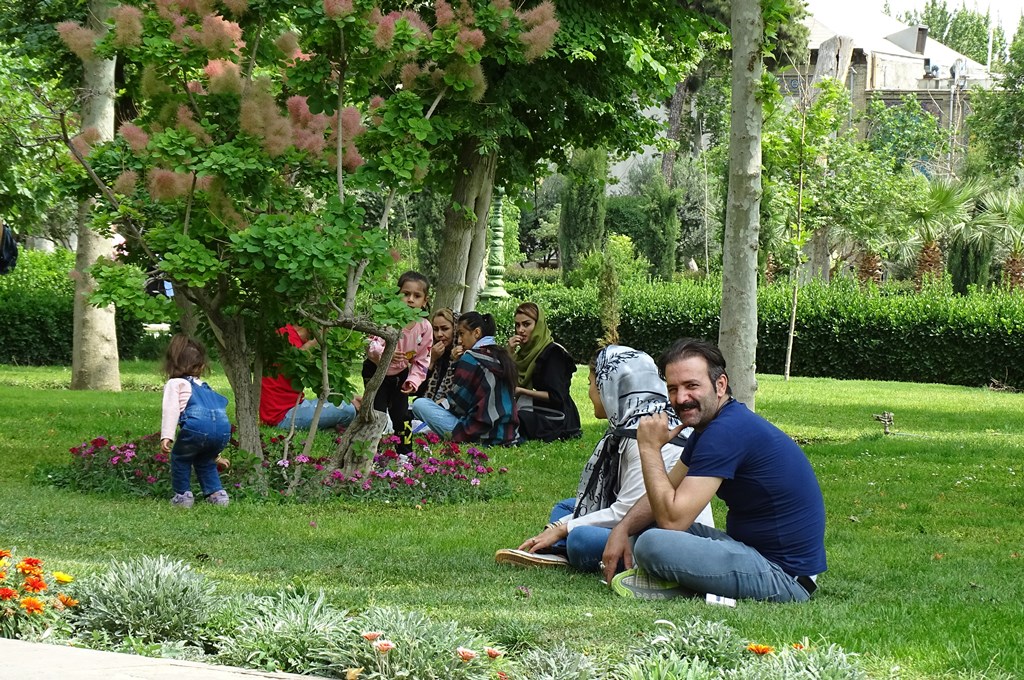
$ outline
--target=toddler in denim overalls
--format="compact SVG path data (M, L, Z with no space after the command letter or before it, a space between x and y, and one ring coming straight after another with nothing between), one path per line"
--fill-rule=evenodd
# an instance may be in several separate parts
M231 428L226 411L228 400L196 377L207 369L206 352L198 342L183 335L176 335L171 340L165 361L165 371L169 378L164 389L161 446L164 453L170 453L171 482L175 494L171 500L172 506L191 508L195 500L191 490L191 474L194 467L203 494L209 503L224 506L229 503L228 493L223 489L217 467L217 458L229 441ZM176 425L180 426L177 439L173 439Z

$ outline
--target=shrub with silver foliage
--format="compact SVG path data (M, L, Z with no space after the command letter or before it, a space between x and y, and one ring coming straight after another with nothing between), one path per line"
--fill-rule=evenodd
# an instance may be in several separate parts
M204 626L218 606L213 584L203 575L193 571L189 564L161 556L154 558L145 556L122 562L114 562L105 574L92 577L80 590L83 594L76 628L94 633L102 631L114 638L133 638L136 642L195 641L200 638Z

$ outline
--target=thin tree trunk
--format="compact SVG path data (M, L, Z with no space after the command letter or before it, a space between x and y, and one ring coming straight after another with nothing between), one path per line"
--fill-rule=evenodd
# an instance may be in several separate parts
M234 394L237 435L240 448L260 456L262 451L259 428L259 405L261 388L262 368L261 354L258 347L249 348L245 320L239 316L222 314L219 309L204 309L215 336L223 368Z
M113 256L114 239L104 238L90 228L90 216L93 200L80 203L78 217L78 245L75 268L75 293L73 319L72 389L87 389L120 391L119 359L114 306L100 308L90 305L87 298L95 288L95 280L85 272L101 256ZM102 142L113 139L115 114L115 60L86 59L84 63L82 129L95 128ZM107 0L91 0L88 26L101 34L106 32L105 23L113 4Z
M758 96L762 69L763 16L757 0L736 0L732 5L731 31L733 42L729 180L723 258L723 281L719 344L727 362L731 384L736 398L753 408L756 387L757 303L757 263L761 185L761 143L762 109Z
M795 327L797 315L798 296L799 286L799 277L794 277L791 304L791 309L787 339L787 346L784 371L784 378L787 382L790 377L792 357L795 335Z
M670 187L674 186L674 167L681 139L681 120L682 112L686 98L686 81L679 81L676 85L673 95L670 101L666 137L671 143L663 154L661 170L666 183Z
M466 291L462 300L461 311L465 312L475 310L482 284L484 267L487 256L487 237L491 202L493 194L493 182L496 170L496 155L492 154L486 160L483 180L474 205L476 220L466 268Z
M467 277L474 232L479 220L479 216L483 214L485 229L496 154L480 155L477 139L468 138L464 141L459 156L458 166L463 169L455 181L451 202L445 211L445 223L441 239L438 262L438 277L433 303L434 308L448 307L459 310L464 308L467 297Z

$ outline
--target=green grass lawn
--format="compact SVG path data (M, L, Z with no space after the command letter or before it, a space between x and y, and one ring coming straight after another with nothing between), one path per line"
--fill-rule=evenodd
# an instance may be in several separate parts
M827 548L830 567L810 605L779 605L742 602L733 610L693 601L637 602L616 598L591 575L498 567L492 562L495 549L514 546L543 525L552 502L573 494L578 475L603 427L590 414L585 369L578 372L572 389L585 419L583 441L491 451L494 466L508 465L515 496L491 503L413 508L378 504L278 505L237 503L226 509L199 507L185 513L158 501L82 495L30 483L34 465L64 461L69 447L97 435L144 434L158 429L161 381L150 363L128 363L123 367L124 393L74 392L60 388L69 378L67 369L0 367L0 545L44 558L52 567L79 574L125 556L162 554L189 561L231 590L266 592L291 584L326 590L332 600L353 612L375 603L416 609L487 631L531 637L540 643L562 641L583 651L623 652L657 619L679 620L693 614L725 621L751 640L777 645L824 638L860 655L877 677L1016 677L1024 675L1024 656L1019 653L1024 542L1021 515L1024 511L1024 395L934 385L762 377L757 410L803 443L822 483L828 515ZM894 411L896 435L885 437L871 414ZM226 391L221 373L211 382ZM724 524L721 506L716 505L716 522Z

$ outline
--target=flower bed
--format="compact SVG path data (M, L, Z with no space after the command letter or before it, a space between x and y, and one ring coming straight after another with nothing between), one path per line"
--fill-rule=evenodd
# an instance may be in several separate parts
M414 440L412 453L402 457L396 452L397 436L385 437L369 471L344 471L332 467L330 457L288 453L284 435L275 435L264 441L262 457L241 451L233 439L222 455L230 461L230 467L221 473L222 482L233 498L294 500L303 502L344 498L356 500L417 504L466 502L487 500L508 494L508 485L503 478L508 468L493 468L486 453L475 447L442 440L432 433ZM159 435L155 433L114 444L104 435L70 448L71 462L66 465L38 469L38 481L76 490L162 498L171 498L169 456L161 452Z
M35 638L48 629L62 627L64 613L78 606L79 602L64 588L74 581L72 575L59 571L45 572L43 560L33 557L15 558L10 549L0 549L0 637L15 638Z

